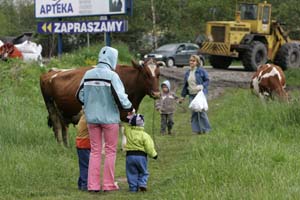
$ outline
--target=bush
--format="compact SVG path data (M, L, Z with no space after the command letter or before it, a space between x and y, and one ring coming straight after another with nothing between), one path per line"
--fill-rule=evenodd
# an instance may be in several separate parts
M52 58L48 64L47 65L48 68L71 68L76 67L89 66L96 65L98 61L98 56L100 49L104 46L101 42L100 44L90 46L88 49L88 47L84 47L77 50L71 53L64 53L61 59L56 58ZM116 44L112 46L117 49L118 49L119 53L118 57L119 59L118 63L121 64L131 64L131 59L135 57L130 53L128 47L123 43L116 43Z

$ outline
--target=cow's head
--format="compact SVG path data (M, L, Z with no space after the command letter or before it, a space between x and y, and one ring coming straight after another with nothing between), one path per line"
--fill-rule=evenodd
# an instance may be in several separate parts
M146 93L146 94L155 99L159 98L160 97L159 84L159 80L160 72L157 61L155 59L151 58L144 61L140 61L139 63L132 61L132 63L134 67L139 69L143 75L145 85Z
M6 43L0 47L0 59L4 60L8 60L6 59L10 56L9 55L13 53L14 49L15 48L13 44L9 43Z

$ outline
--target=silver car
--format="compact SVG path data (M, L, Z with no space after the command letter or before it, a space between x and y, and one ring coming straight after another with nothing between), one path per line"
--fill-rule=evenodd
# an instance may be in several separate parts
M189 43L175 43L173 44L167 44L162 46L158 48L153 52L145 55L144 59L150 58L150 57L154 58L158 61L160 61L164 62L167 67L175 67L173 66L182 67L188 65L189 65L189 59L191 55L199 55L202 63L201 64L203 67L205 60L205 59L199 52L199 47L197 44Z

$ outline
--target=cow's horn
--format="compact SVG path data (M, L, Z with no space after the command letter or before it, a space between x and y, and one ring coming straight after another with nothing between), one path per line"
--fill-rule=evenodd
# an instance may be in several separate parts
M157 65L160 66L164 66L162 67L166 66L165 62L161 61L157 61Z
M144 62L145 61L141 60L140 59L139 64L142 68L144 66Z

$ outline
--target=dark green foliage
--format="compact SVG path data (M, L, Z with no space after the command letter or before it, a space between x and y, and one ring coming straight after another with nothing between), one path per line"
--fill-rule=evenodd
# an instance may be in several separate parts
M157 28L156 33L159 45L171 42L194 42L198 36L205 33L205 22L215 20L233 20L236 0L161 0L154 1L156 13ZM124 18L129 20L129 31L126 33L112 33L113 41L122 41L129 45L130 51L138 52L143 54L149 52L153 48L152 43L152 22L151 1L134 0L134 9L132 17L122 16L116 16L112 18ZM33 0L18 0L14 1L6 0L0 0L0 36L10 35L14 36L27 31L36 31L36 21L34 15L34 9ZM286 23L286 29L290 31L293 38L300 38L299 23L300 25L300 8L297 0L289 0L285 1L273 0L267 1L272 3L272 18L280 21ZM81 35L64 35L64 51L66 52L86 45L87 37L85 33ZM45 35L35 35L38 42L44 44L44 56L56 55L56 50L57 36ZM95 42L103 41L103 34L90 35L92 45ZM99 18L97 17L62 19L65 20L94 20Z

